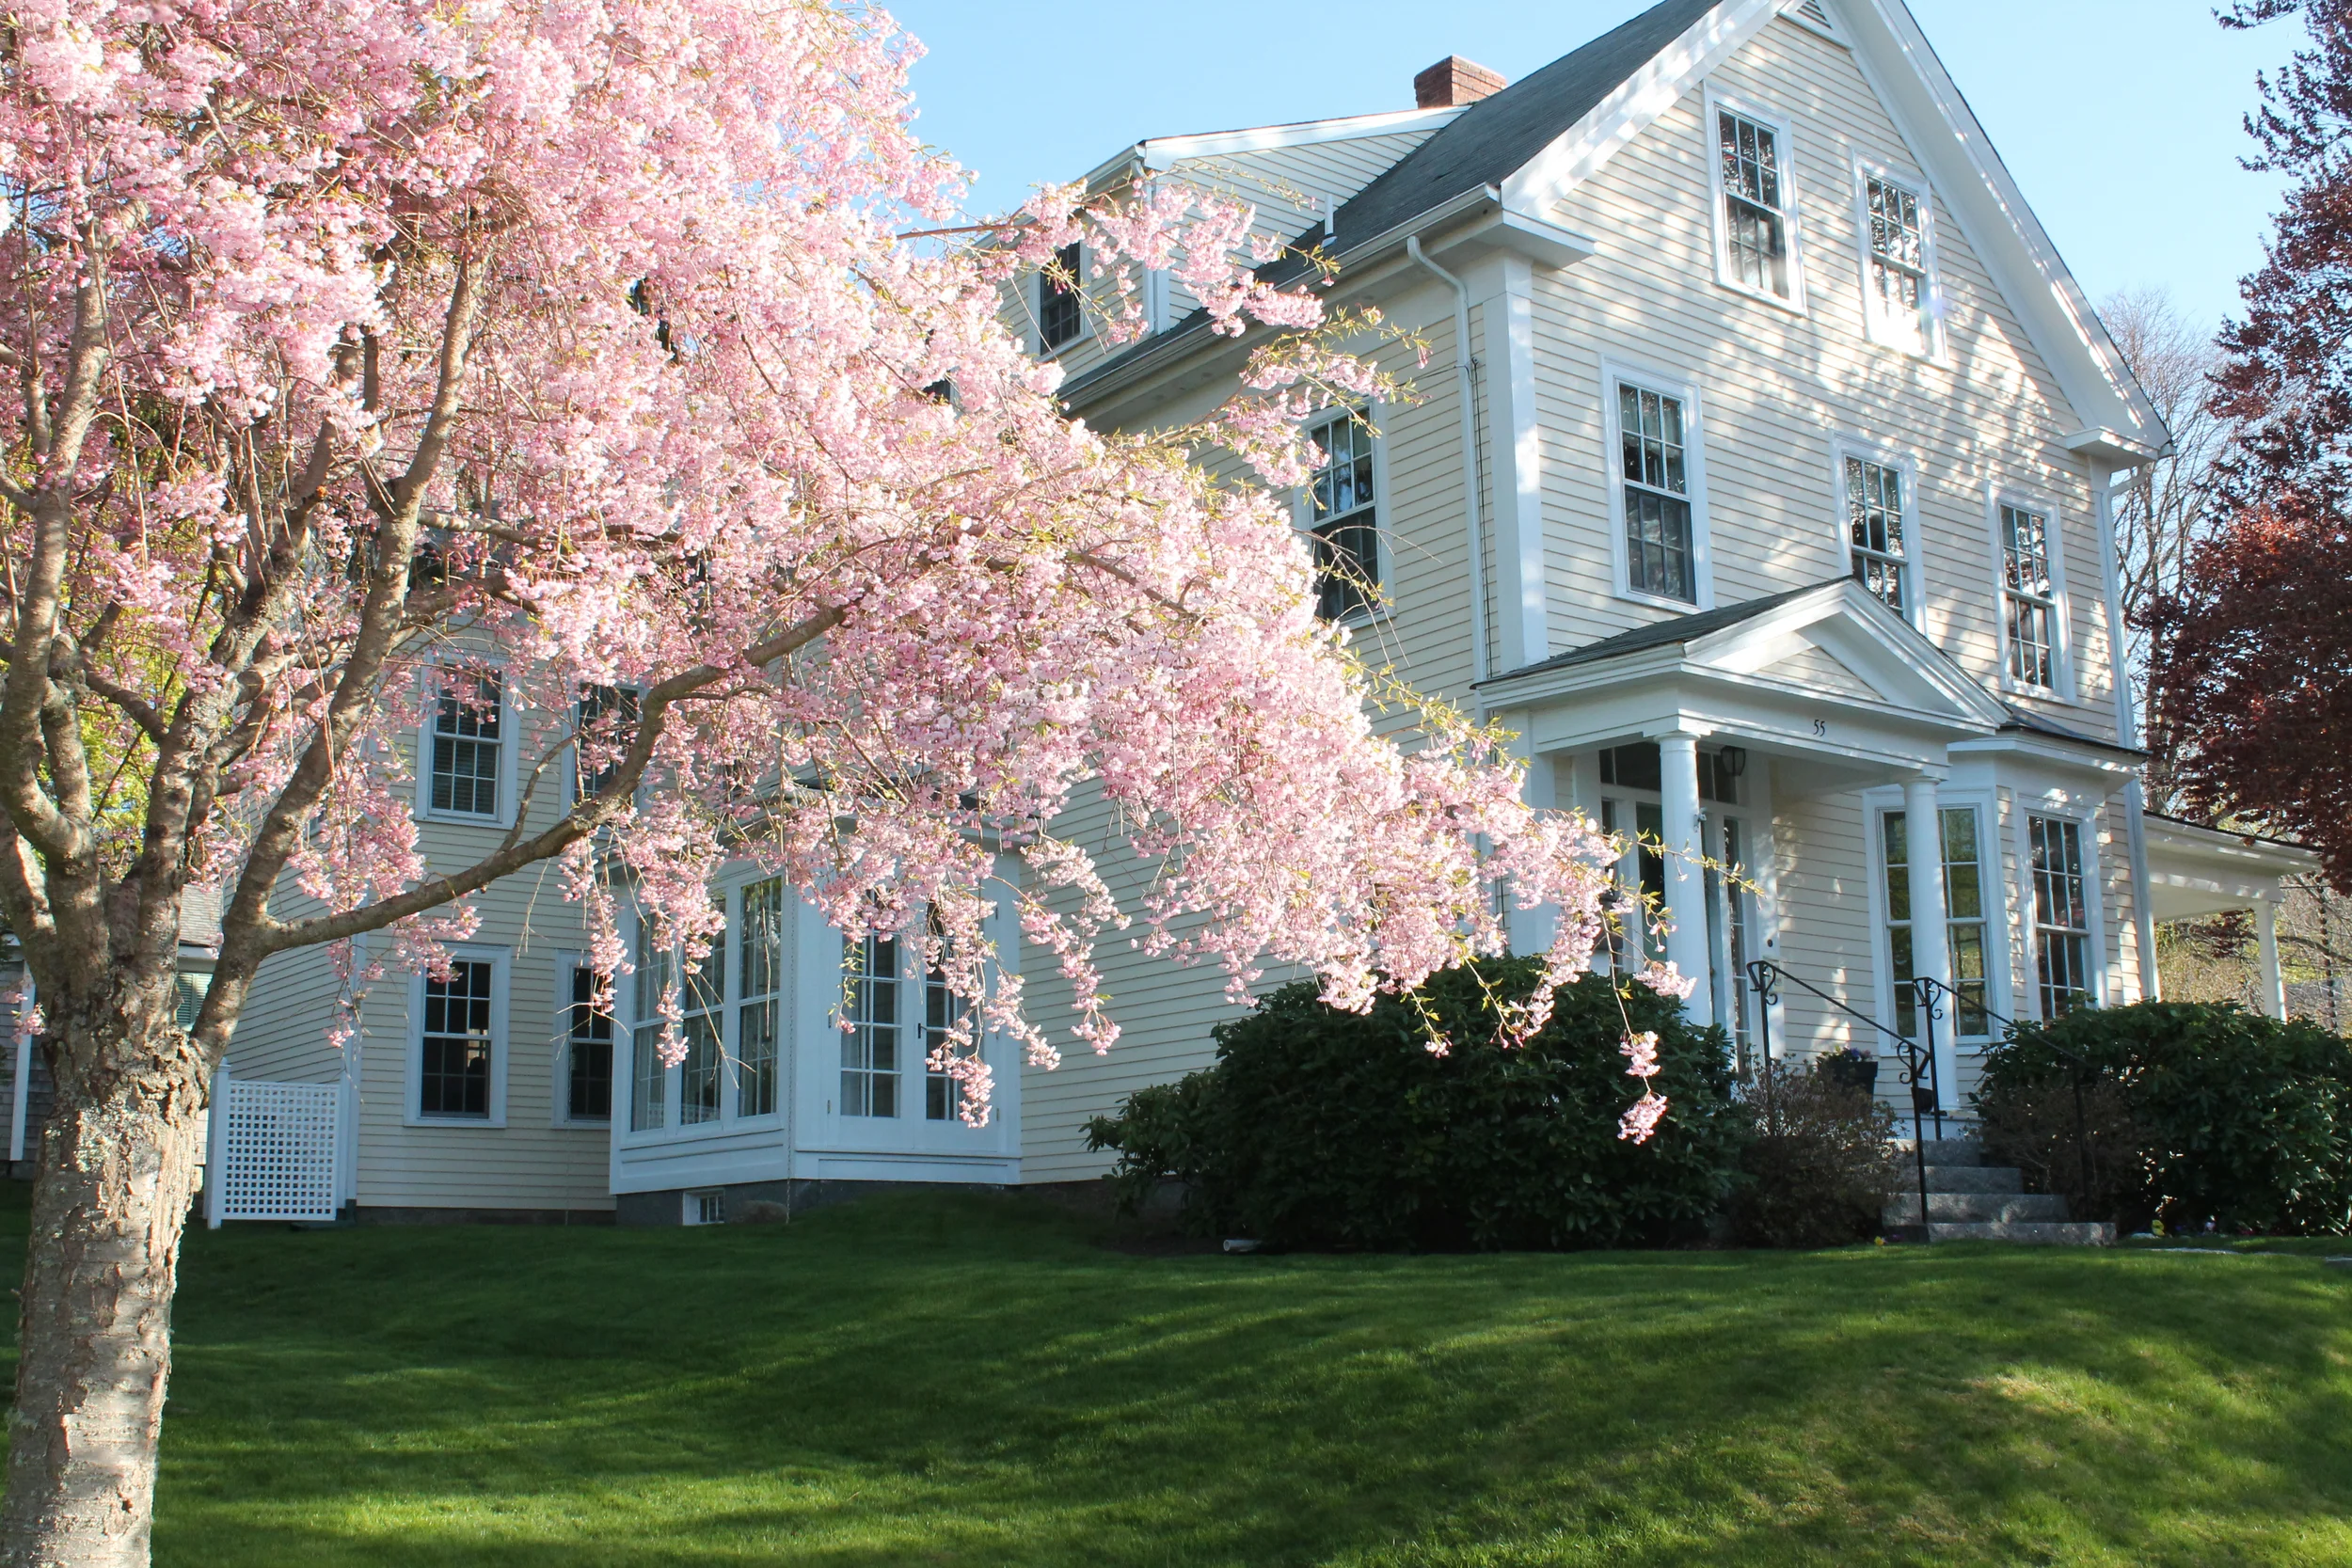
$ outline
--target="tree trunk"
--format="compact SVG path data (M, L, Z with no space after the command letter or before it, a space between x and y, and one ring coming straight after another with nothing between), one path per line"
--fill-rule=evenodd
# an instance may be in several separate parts
M61 1033L48 1041L58 1088L54 1112L43 1132L34 1195L29 1254L21 1294L19 1354L5 1504L0 1519L8 1568L144 1567L149 1561L157 1448L170 1361L169 1321L180 1247L199 1158L198 1129L209 1075L186 1035L173 1026L168 1002L149 1002L87 1024L52 1017Z

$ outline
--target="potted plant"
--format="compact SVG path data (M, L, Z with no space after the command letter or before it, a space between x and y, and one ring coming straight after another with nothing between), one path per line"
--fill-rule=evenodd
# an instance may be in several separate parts
M1834 1082L1859 1090L1867 1096L1875 1096L1881 1065L1876 1054L1848 1047L1822 1059L1822 1072Z

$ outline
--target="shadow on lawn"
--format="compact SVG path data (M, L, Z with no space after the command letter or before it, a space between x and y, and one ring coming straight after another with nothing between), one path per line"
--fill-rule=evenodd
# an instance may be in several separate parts
M1015 1200L881 1199L784 1227L627 1233L445 1230L201 1234L191 1243L161 1504L158 1563L485 1564L1627 1564L2352 1561L2352 1290L2306 1260L1975 1250L1401 1259L1136 1259L1088 1247L1077 1223Z

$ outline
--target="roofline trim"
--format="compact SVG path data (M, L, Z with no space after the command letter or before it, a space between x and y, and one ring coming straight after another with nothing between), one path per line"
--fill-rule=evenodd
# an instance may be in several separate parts
M1425 127L1435 131L1460 114L1466 105L1398 110L1307 121L1146 138L1124 147L1085 176L1085 187L1090 190L1137 167L1162 173L1183 159L1285 149L1408 132Z

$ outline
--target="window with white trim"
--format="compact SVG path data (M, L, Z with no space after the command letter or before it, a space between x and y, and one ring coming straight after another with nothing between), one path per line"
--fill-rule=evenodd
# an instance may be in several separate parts
M719 1120L724 1059L723 1038L727 942L723 931L691 972L684 974L681 1000L685 1014L681 1028L686 1051L679 1069L679 1125L698 1125ZM718 900L723 914L724 899Z
M2094 1000L2090 964L2091 936L2081 824L2069 818L2034 816L2027 818L2033 895L2034 941L2041 1017L2052 1020Z
M570 965L569 1003L565 1010L564 1104L566 1120L582 1123L607 1122L611 1119L613 1064L614 1024L609 1006L599 1004L600 978L590 965L575 962Z
M2009 676L2020 686L2054 690L2058 685L2058 633L2060 623L2058 588L2052 567L2050 524L2046 513L2004 501L1999 507L2003 564L2002 592Z
M1852 574L1869 592L1898 612L1908 614L1913 598L1906 583L1909 551L1906 531L1906 473L1894 465L1857 456L1844 459L1844 483Z
M1353 411L1321 424L1311 433L1315 461L1310 483L1311 518L1317 579L1317 613L1326 620L1343 620L1369 612L1379 594L1378 504L1375 438L1366 414Z
M787 903L782 879L772 878L745 887L740 894L740 917L738 929L739 965L737 1116L743 1117L770 1116L778 1109L778 1023L781 1000L781 946Z
M639 694L632 689L597 685L582 685L576 705L574 752L575 800L594 798L618 775L624 752L632 741L639 706Z
M453 958L446 977L424 975L421 1029L420 1039L418 1116L424 1118L488 1121L491 1117L491 1078L496 1042L493 1035L494 965L485 959Z
M1989 1037L1985 867L1979 816L1974 806L1946 807L1940 812L1947 947L1954 989L1959 994L1957 1032L1963 1039ZM1918 1028L1911 884L1911 851L1908 813L1894 809L1882 818L1886 920L1896 1029L1906 1037L1917 1037Z
M442 672L428 725L428 802L433 813L494 820L501 816L501 786L503 770L502 679L498 672Z
M950 1037L959 1025L974 1026L970 1001L956 990L945 968L946 953L943 948L941 964L927 966L924 987L923 1047L926 1065L926 1118L932 1121L953 1121L961 1116L965 1102L964 1084L946 1068L951 1059L977 1054L977 1039L959 1047ZM946 936L934 916L930 927L932 938L944 943Z
M1791 229L1791 192L1782 132L1774 126L1728 107L1715 108L1717 175L1721 197L1721 254L1726 282L1786 303L1795 299L1795 270Z
M843 1031L840 1093L841 1114L848 1117L890 1118L898 1116L901 979L898 944L895 939L868 932L846 939L848 1027Z
M1914 354L1928 355L1935 350L1933 312L1935 304L1928 228L1931 211L1926 196L1889 178L1866 172L1863 177L1867 254L1866 304L1873 339Z
M1698 592L1688 426L1683 399L1621 379L1617 384L1617 417L1627 587L1632 592L1695 605Z
M1082 243L1073 243L1057 250L1051 265L1037 274L1037 318L1043 353L1054 353L1082 336L1084 320L1082 293L1084 249Z
M652 944L653 922L641 918L637 962L633 990L635 1023L632 1033L630 1130L639 1132L667 1127L669 1069L660 1054L664 1024L658 1013L661 997L669 984L675 961L672 950Z

